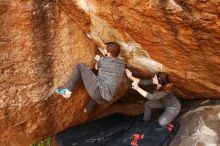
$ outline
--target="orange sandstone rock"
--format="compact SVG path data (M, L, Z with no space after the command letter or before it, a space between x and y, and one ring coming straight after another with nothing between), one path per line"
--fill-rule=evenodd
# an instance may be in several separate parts
M72 125L84 122L96 117L101 114L110 107L112 103L98 108L94 113L84 115L81 111L87 102L88 97L83 86L79 86L70 100L66 101L57 96L52 95L53 91L57 86L61 86L66 81L75 65L82 61L92 68L93 64L92 59L95 53L95 44L101 40L102 42L114 41L118 42L122 47L121 57L134 72L149 76L158 71L163 71L168 72L173 82L177 88L178 94L185 98L220 98L220 82L219 78L220 62L220 30L219 7L220 3L216 0L204 1L192 0L186 2L181 0L150 0L146 1L136 0L48 0L39 1L29 0L24 1L20 0L12 1L0 1L0 69L1 73L0 80L0 145L15 146L22 146L27 145L37 140L47 137ZM94 41L90 41L84 33L89 32L94 36ZM125 90L121 88L121 94Z

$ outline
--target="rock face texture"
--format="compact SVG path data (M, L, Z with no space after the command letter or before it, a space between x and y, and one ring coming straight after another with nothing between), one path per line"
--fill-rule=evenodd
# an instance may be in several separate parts
M83 86L79 86L70 100L65 101L59 97L52 94L55 88L62 85L66 81L74 66L79 62L83 62L92 68L93 64L92 59L95 53L95 44L103 45L101 42L115 41L119 43L122 47L121 57L132 71L142 75L149 76L158 71L164 71L170 74L171 79L177 88L177 93L184 98L213 98L220 99L220 80L218 79L220 75L220 34L220 21L219 17L220 11L220 2L216 0L191 0L187 1L181 0L150 0L146 1L136 0L44 0L40 1L32 0L8 0L0 2L0 84L0 145L15 146L25 146L37 140L47 137L72 125L86 121L98 116L110 107L112 103L100 107L91 114L83 114L82 110L88 100L88 97ZM92 36L93 40L88 39L85 34L89 32ZM126 89L122 88L120 93L123 94Z
M219 77L220 59L220 50L219 46L220 42L220 31L219 27L220 23L219 14L220 10L219 8L220 2L215 0L204 0L206 1L192 0L187 1L179 0L151 0L145 1L137 0L133 1L129 0L122 0L118 1L114 0L105 0L101 1L97 0L81 0L76 2L72 1L58 0L56 1L67 11L69 15L77 16L81 15L71 8L76 4L78 9L90 16L90 25L92 34L99 40L100 39L105 41L116 41L122 45L124 49L122 56L129 66L136 71L145 75L149 75L156 71L165 71L169 73L173 82L185 98L201 97L208 98L219 98L220 94L220 80L216 79ZM80 21L78 24L83 25ZM75 20L79 21L76 17Z
M170 145L171 146L201 146L199 145L206 146L219 146L220 142L220 130L219 125L220 127L220 121L218 116L219 114L220 108L219 104L214 106L206 106L200 107L186 113L182 116L179 119L181 126L177 134L174 139Z

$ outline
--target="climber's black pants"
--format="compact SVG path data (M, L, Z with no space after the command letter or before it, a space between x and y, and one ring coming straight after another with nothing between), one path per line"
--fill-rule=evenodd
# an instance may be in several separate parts
M97 103L100 104L102 104L106 102L102 97L100 93L99 86L98 88L98 83L96 75L93 73L91 69L87 67L84 63L79 63L81 64L77 64L68 80L65 84L65 89L66 87L69 91L73 91L79 81L82 80L83 83L85 87L87 92L91 98L89 101L88 106L93 106ZM89 108L91 107L87 107Z

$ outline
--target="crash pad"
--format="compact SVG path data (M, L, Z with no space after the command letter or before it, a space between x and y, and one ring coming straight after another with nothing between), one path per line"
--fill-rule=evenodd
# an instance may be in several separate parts
M133 116L129 116L121 114L115 114L110 116L100 119L87 123L74 126L59 133L55 136L57 142L59 146L120 146L127 146L131 145L138 146L168 146L171 141L174 137L180 126L178 122L173 122L174 127L171 133L165 128L161 127L156 121L146 122L142 120L143 115Z

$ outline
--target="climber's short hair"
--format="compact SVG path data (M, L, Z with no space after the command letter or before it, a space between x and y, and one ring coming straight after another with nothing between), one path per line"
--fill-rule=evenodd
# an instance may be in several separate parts
M106 46L107 52L110 52L113 57L118 57L121 49L120 50L120 45L118 43L114 42L110 42L106 43L107 47Z

